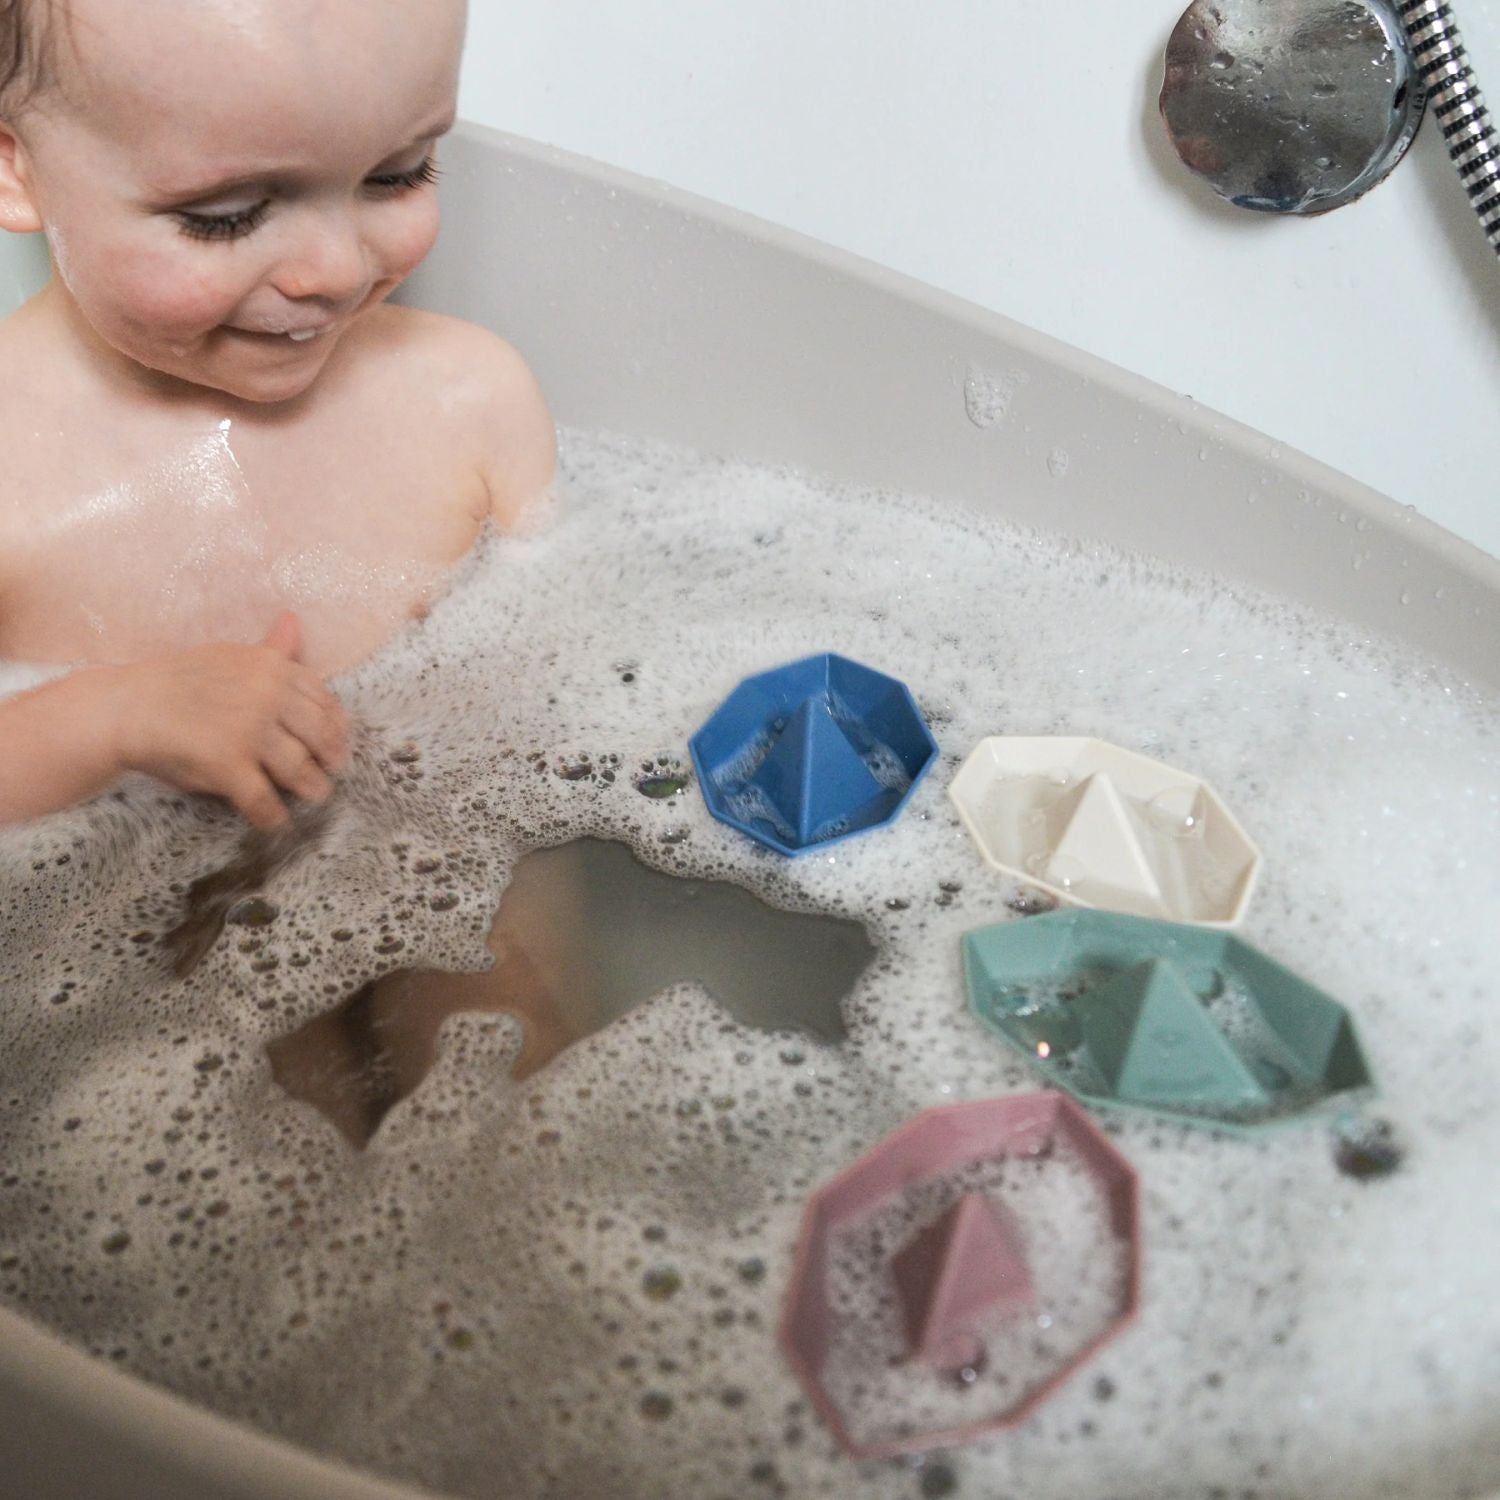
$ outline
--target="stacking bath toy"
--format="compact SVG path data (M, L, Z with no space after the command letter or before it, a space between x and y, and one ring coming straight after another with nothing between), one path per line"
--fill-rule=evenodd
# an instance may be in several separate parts
M933 1108L906 1122L816 1192L808 1203L779 1333L782 1349L841 1447L858 1458L884 1458L969 1441L996 1428L1019 1423L1134 1316L1139 1302L1140 1216L1138 1181L1132 1167L1082 1109L1063 1094L1046 1092ZM884 1262L853 1299L841 1279L848 1239L915 1193L945 1198L946 1205L898 1245L866 1236ZM1085 1310L1068 1325L1068 1292L1078 1279L1095 1282ZM1016 1174L1008 1200L999 1203L981 1180L1010 1170ZM894 1410L871 1413L867 1408L881 1384ZM1071 1218L1055 1218L1058 1203L1069 1205Z
M1260 853L1214 790L1198 778L1147 757L1095 739L1058 737L991 737L980 742L954 778L949 793L967 829L991 867L1041 887L1065 902L1172 920L1231 927L1241 921L1259 871Z
M985 1026L1023 1054L1046 1080L1091 1103L1127 1106L1228 1129L1250 1130L1306 1118L1329 1100L1372 1085L1372 1077L1352 1021L1342 1005L1248 943L1226 932L1076 909L997 925L966 934L962 946L969 1007Z
M901 682L846 658L825 653L744 680L691 739L691 751L700 786L712 815L782 854L793 856L890 822L937 757L937 747L909 691Z
M1006 1304L1031 1305L1034 1291L1014 1228L981 1192L969 1192L906 1244L889 1263L903 1308L908 1344L914 1357L944 1371L958 1371L974 1366L983 1356L982 1342L972 1329L980 1312Z

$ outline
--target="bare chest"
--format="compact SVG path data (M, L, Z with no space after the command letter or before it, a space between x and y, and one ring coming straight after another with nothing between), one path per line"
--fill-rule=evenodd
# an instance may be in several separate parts
M369 433L368 441L314 442L239 438L226 423L166 445L146 460L92 466L55 451L51 463L18 466L0 499L5 544L0 576L0 657L38 661L123 661L214 640L259 640L281 608L292 608L301 616L307 660L318 670L333 673L367 655L431 600L448 569L472 547L485 513L483 486L464 456L391 441L390 434Z

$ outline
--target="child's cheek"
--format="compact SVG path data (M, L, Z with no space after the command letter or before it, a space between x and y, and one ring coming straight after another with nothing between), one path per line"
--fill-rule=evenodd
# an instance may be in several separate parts
M142 333L182 336L206 331L220 324L235 304L234 292L223 280L181 254L145 249L118 252L100 269L99 279L92 288L119 322Z
M186 268L179 257L153 257L146 258L137 269L132 285L142 317L157 326L186 333L208 330L219 325L238 301L239 287L227 284L223 276L213 276L197 268Z
M440 217L435 194L425 194L421 203L413 206L413 213L404 218L399 230L392 233L384 248L385 276L399 280L404 279L424 260L436 241Z

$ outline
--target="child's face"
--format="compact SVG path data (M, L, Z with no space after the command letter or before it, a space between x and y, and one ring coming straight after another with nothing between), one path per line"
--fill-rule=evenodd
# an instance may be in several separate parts
M434 144L452 122L465 16L462 0L131 0L70 0L72 41L58 37L60 85L21 124L22 164L34 205L49 232L63 288L99 340L134 364L258 403L289 399L309 388L352 320L390 294L424 257L436 237L438 214L429 161Z

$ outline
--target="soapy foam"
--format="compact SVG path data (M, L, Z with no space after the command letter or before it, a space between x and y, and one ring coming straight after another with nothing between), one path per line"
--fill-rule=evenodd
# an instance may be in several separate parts
M1345 625L1102 549L1033 538L908 498L827 493L789 475L573 435L565 446L570 499L537 535L482 546L429 617L340 687L369 730L328 825L268 880L273 922L227 929L192 975L173 981L157 940L181 920L187 885L234 858L241 830L227 814L146 784L0 839L8 922L0 959L0 1298L91 1349L205 1404L377 1470L469 1496L917 1495L923 1493L1114 1497L1474 1495L1500 1485L1500 1313L1491 1290L1499 1237L1500 1037L1491 1011L1493 894L1500 886L1500 715L1429 666L1356 640ZM1325 1127L1246 1142L1123 1114L1107 1125L1143 1176L1146 1256L1141 1319L1022 1427L927 1465L853 1465L836 1451L777 1350L773 1336L807 1193L922 1106L1034 1088L1033 1074L964 1012L958 936L1007 915L1019 888L986 870L945 797L953 770L982 735L998 733L1100 735L1208 778L1262 845L1268 863L1244 933L1352 1007L1404 1162L1378 1182L1341 1175ZM524 849L590 833L624 840L660 868L740 882L778 905L863 919L881 950L847 1003L848 1042L826 1047L739 1027L692 985L673 987L516 1086L507 1077L520 1037L504 1016L453 1017L435 1070L362 1154L273 1083L263 1048L384 971L421 964L477 968L497 894ZM909 682L944 754L894 826L788 863L711 820L697 797L643 797L632 782L681 758L686 739L742 676L832 648Z

